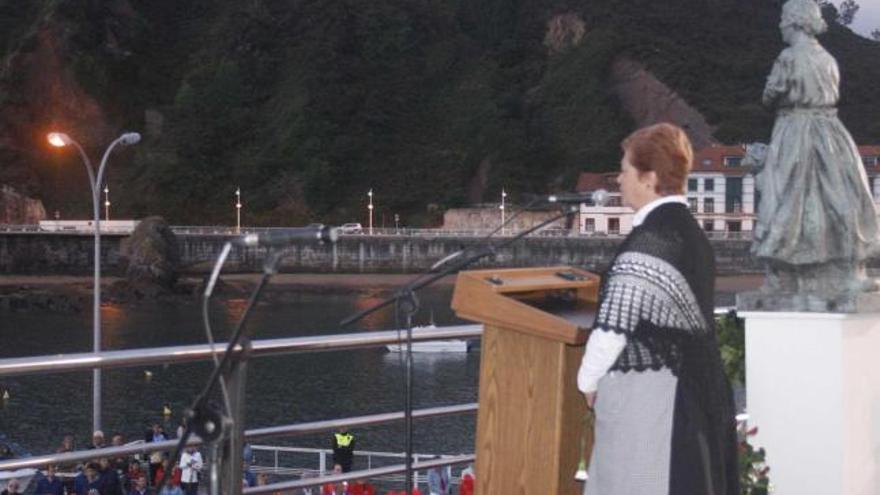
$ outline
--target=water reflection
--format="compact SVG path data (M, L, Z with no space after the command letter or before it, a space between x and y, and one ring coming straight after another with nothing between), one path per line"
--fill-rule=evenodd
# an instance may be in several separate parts
M124 340L120 334L127 325L129 313L125 309L123 305L116 303L104 303L100 307L102 325L101 326L101 349L119 348L124 345Z
M248 299L240 298L234 298L232 299L220 300L219 303L225 312L226 320L230 325L237 323L241 318L247 306Z
M383 302L390 294L386 291L378 289L371 289L366 291L354 299L353 304L353 313L367 310ZM393 304L387 307L369 314L360 319L355 325L362 328L372 330L377 330L387 326L388 319L394 317L392 310Z

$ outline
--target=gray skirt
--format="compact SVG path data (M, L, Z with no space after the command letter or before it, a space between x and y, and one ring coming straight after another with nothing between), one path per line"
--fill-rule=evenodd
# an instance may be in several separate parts
M584 490L584 495L667 495L669 490L670 454L675 395L677 379L667 368L657 371L635 372L610 372L599 381L595 409L595 440Z

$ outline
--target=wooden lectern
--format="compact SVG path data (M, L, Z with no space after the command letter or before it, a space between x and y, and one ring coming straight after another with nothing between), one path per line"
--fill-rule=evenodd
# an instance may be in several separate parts
M588 462L592 443L592 431L585 432L586 402L576 386L576 374L584 352L584 346L595 312L600 278L595 274L568 266L518 269L467 271L458 275L451 306L459 317L483 323L476 451L476 493L482 495L513 494L581 494L584 484L573 479L582 455L582 438L587 442L583 451Z

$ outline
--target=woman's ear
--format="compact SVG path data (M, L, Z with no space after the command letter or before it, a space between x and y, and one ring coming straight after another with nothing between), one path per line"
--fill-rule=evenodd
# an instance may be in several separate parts
M649 171L642 174L643 182L647 188L653 191L657 191L657 185L659 181L657 175L655 171Z

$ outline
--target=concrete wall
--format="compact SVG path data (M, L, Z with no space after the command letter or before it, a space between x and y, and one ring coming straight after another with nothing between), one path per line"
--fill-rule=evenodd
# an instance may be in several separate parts
M359 235L343 237L337 244L321 246L311 242L296 243L285 249L280 271L288 272L393 273L423 271L442 258L463 248L475 250L482 246L478 238L443 238ZM91 274L92 266L93 239L92 235L30 233L0 234L0 274ZM557 264L582 266L594 270L604 269L622 238L616 237L546 237L525 239L497 251L494 260L484 258L476 267L509 267L542 266ZM187 271L203 272L209 270L227 237L210 235L178 235L182 262ZM742 273L759 272L758 266L749 254L749 241L714 241L719 273ZM264 248L233 249L226 266L226 271L260 271L267 252ZM120 274L119 246L123 236L108 234L102 236L102 272L108 275Z

